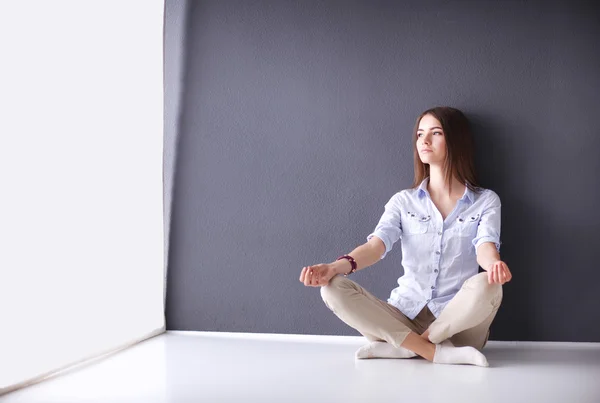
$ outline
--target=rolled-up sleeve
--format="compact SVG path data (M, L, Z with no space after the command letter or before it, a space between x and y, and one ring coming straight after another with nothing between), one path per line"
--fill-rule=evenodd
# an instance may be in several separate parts
M399 193L397 193L384 205L384 212L375 228L373 232L367 236L367 242L374 236L378 237L385 243L385 251L381 257L382 260L392 248L393 244L399 240L402 237L400 200Z
M491 242L494 243L499 253L500 250L501 216L501 202L499 197L495 192L488 190L487 198L489 199L485 205L478 225L477 234L472 243L475 248L475 253L480 245L487 242Z

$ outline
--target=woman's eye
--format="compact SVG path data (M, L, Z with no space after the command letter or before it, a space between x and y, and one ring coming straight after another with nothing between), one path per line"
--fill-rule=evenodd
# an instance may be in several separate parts
M417 137L421 137L422 135L422 133L417 133Z
M442 133L438 131L437 131L435 132L434 133L434 134L438 134L441 135Z

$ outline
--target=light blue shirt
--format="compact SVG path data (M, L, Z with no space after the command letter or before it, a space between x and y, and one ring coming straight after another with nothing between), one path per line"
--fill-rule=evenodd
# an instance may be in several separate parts
M499 196L491 190L480 188L476 193L467 188L452 212L443 220L441 214L433 203L427 189L429 178L425 178L418 188L402 190L391 197L373 233L368 235L367 240L375 236L379 237L386 246L382 259L391 251L394 243L401 238L403 275L398 280L398 287L392 290L388 302L413 320L426 305L437 318L446 305L456 294L467 279L477 274L479 266L476 259L476 248L486 242L493 242L500 251L501 204Z

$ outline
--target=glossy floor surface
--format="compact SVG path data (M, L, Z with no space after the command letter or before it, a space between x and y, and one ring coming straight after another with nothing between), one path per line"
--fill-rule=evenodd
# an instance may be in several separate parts
M355 360L354 351L365 342L361 337L308 336L184 332L168 332L124 351L29 387L0 397L0 403L24 403L127 402L131 403L196 402L410 402L418 403L435 402L497 402L501 403L534 402L561 402L600 403L600 344L582 343L489 342L484 351L490 364L489 368L460 365L432 364L420 358L404 360Z

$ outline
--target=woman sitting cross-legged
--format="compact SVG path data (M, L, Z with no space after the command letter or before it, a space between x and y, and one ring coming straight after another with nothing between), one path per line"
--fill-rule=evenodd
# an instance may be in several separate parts
M361 333L370 342L356 352L356 358L409 358L418 355L434 363L488 366L487 360L481 352L489 337L489 328L502 302L502 285L512 279L508 265L500 259L500 199L494 191L478 187L473 164L473 141L467 118L461 111L448 107L436 107L423 112L417 119L413 137L415 168L415 181L412 188L396 192L385 205L384 212L373 233L368 235L367 242L331 263L307 266L302 269L299 280L306 286L321 287L321 295L327 307L344 322ZM403 274L385 303L346 276L372 265L384 257L401 238ZM477 274L480 265L486 272Z

